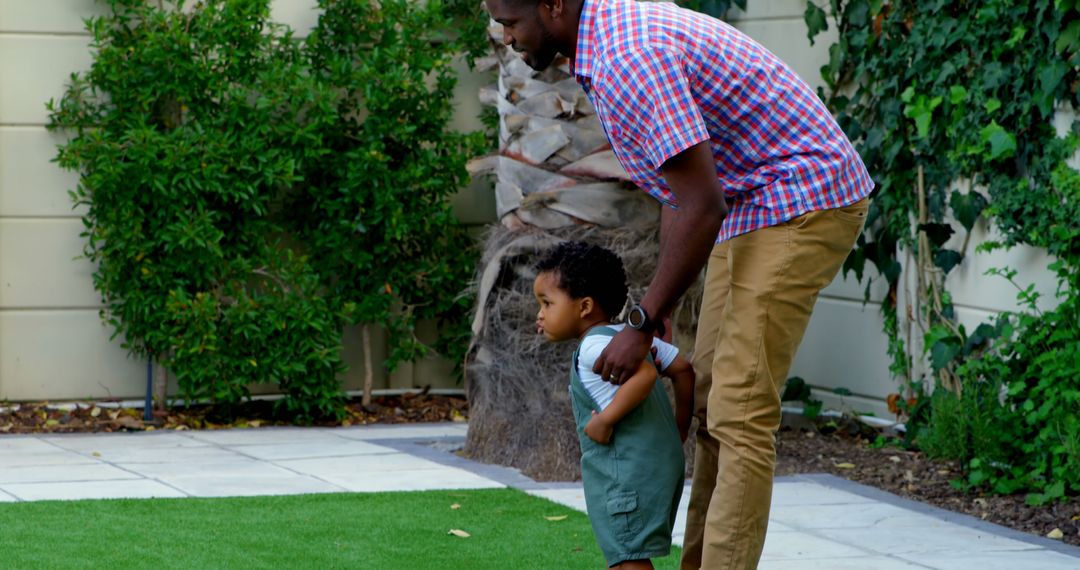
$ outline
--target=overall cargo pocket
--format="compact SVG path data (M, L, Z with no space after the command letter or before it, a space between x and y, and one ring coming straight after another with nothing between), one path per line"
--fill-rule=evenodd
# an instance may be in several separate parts
M612 491L608 497L607 505L614 535L625 541L632 540L642 529L641 515L638 509L638 494L633 491Z

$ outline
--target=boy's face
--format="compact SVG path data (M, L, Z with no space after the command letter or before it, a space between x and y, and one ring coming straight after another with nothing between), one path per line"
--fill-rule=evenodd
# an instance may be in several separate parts
M534 281L534 294L539 304L539 310L536 323L538 333L542 333L547 341L562 341L578 337L582 314L582 300L572 299L564 290L560 288L558 276L552 272L541 272Z

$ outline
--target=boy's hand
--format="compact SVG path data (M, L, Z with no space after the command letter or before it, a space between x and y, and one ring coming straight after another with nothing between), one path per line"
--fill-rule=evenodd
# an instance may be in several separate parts
M680 410L677 411L677 425L681 441L685 443L688 437L689 430L691 425L692 415L689 410Z
M610 443L613 432L613 426L602 416L593 411L591 418L584 429L585 433L589 438L602 445L606 445Z

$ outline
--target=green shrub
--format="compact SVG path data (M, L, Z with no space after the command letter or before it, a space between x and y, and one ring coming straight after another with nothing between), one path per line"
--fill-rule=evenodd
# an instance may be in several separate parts
M966 484L1002 493L1025 491L1037 502L1080 493L1080 259L1080 173L1068 163L1078 150L1077 120L1061 135L1054 126L1059 109L1080 109L1080 3L1073 0L985 0L978 2L832 0L825 6L807 3L806 18L811 39L828 27L825 9L833 15L839 36L821 73L832 92L827 99L841 126L855 142L877 184L866 230L844 267L861 279L867 260L885 277L891 290L883 307L894 373L911 374L896 311L898 298L923 298L922 312L906 316L927 325L924 344L934 378L949 380L950 394L938 389L915 405L909 426L917 443L930 454L962 460L968 470ZM1033 286L1018 286L1024 311L1008 314L995 325L983 324L970 334L959 324L943 277L967 259L970 234L980 218L987 218L1001 236L1001 243L986 244L986 249L1024 244L1046 249L1056 260L1049 266L1059 280L1055 309L1040 311ZM925 252L915 271L922 290L904 292L900 277L903 250ZM950 235L961 231L966 238L952 250ZM1007 278L1016 283L1016 272L996 271Z
M463 331L461 294L470 275L465 243L445 199L462 184L470 140L447 130L454 79L446 63L459 44L448 38L446 10L435 1L419 8L403 1L321 1L324 12L309 44L299 42L287 28L269 22L269 0L213 0L189 6L132 0L110 0L111 14L88 20L95 55L91 70L74 75L62 99L50 103L51 127L71 134L56 161L82 175L72 198L86 206L85 255L98 264L93 283L104 299L104 317L133 353L150 356L175 372L186 398L207 398L227 406L248 396L250 383L275 382L285 395L278 409L301 420L341 414L342 330L351 323L388 324L392 363L424 352L411 332L417 319L438 315L455 322L453 336Z

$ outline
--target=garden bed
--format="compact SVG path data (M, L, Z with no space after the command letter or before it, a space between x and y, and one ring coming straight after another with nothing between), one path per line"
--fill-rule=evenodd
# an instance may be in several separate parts
M226 410L208 405L177 407L155 412L155 419L150 422L144 421L143 409L123 408L107 403L85 403L59 407L42 402L15 404L0 407L0 433L52 433L142 431L158 429L221 429L295 425L274 415L273 401L254 400ZM346 415L343 420L316 422L312 425L328 427L349 425L466 421L467 403L464 397L418 393L407 393L402 395L373 397L371 406L363 406L359 398L349 400L346 405Z
M778 435L776 476L806 473L828 473L901 496L953 511L967 514L989 522L1045 537L1057 529L1061 531L1063 542L1080 546L1080 499L1074 497L1066 502L1039 506L1026 505L1024 495L998 496L962 492L953 487L950 481L963 478L956 462L933 461L920 452L909 451L893 446L878 447L861 435L852 436L845 429L832 432L785 428Z

